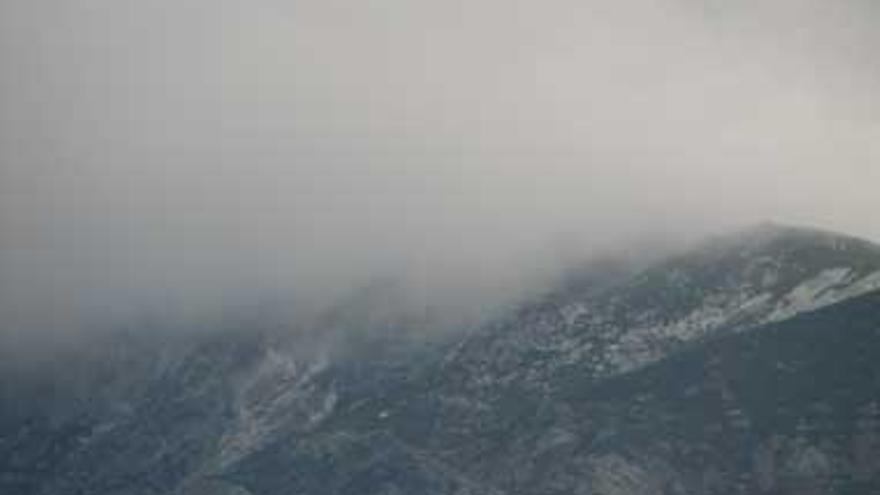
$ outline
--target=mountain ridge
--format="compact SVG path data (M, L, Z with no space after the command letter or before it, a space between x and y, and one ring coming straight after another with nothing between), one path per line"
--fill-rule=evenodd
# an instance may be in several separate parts
M880 352L874 326L880 316L879 249L867 241L804 230L761 226L757 230L714 239L636 273L602 271L596 290L555 291L471 332L414 347L384 346L384 333L363 352L309 353L298 347L300 334L284 336L276 322L245 319L223 332L163 338L109 341L108 360L55 364L45 378L0 375L0 491L28 495L96 494L119 495L273 495L290 492L314 494L475 494L691 495L740 493L848 495L858 491L802 491L794 476L801 472L838 473L851 489L875 488L880 468L865 460L880 453L880 446L842 432L816 442L788 431L735 433L767 416L793 414L811 428L816 414L777 409L762 388L787 369L802 381L814 380L828 362L798 341L798 328L815 337L819 351L837 344L845 364L837 387L851 379L856 406L832 393L826 407L841 411L834 428L880 434L870 412L855 419L853 408L870 407L876 391L859 376L880 377L869 357ZM368 328L383 327L367 296L330 319L336 339L339 326L357 325L362 311ZM795 388L791 401L811 397L810 391ZM757 378L726 383L754 368ZM362 330L353 336L356 343L372 337ZM741 349L725 353L717 364L717 348ZM823 474L809 483L832 483ZM826 364L803 367L804 358ZM840 454L846 445L862 454ZM664 375L666 386L651 386Z

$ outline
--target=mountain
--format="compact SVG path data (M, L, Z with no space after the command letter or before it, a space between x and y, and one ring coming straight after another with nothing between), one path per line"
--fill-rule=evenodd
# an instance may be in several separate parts
M468 363L471 375L496 374L495 381L534 381L537 387L545 386L549 373L564 367L574 367L581 373L602 378L633 370L657 360L694 341L700 341L726 331L739 331L789 317L880 288L880 247L858 239L812 230L764 225L710 241L678 256L660 263L598 292L565 294L526 307L462 344L460 361Z
M871 494L880 487L880 360L880 294L873 293L751 332L732 334L682 352L640 370L597 382L570 375L539 398L515 383L499 384L472 393L438 368L405 380L396 394L362 396L356 406L340 409L332 419L308 435L281 438L238 465L228 478L256 493L455 493L552 494L575 493L612 495L773 493L778 494Z
M377 330L426 324L415 317L385 314L371 305L386 298L372 289L315 321L333 330L332 346L308 332L289 332L267 314L227 324L224 330L202 333L133 331L104 337L100 352L59 356L45 364L3 365L0 386L0 494L212 494L223 495L326 494L582 494L586 495L699 494L870 494L880 490L880 247L859 239L808 229L763 225L709 241L638 271L599 269L571 275L572 282L473 330L419 343Z

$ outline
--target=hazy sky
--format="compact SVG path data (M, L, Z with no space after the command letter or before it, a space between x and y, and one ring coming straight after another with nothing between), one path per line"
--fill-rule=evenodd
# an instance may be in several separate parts
M562 245L584 252L632 237L692 235L765 219L822 226L880 240L880 3L873 0L547 0L526 2L517 0L3 0L0 4L0 302L8 321L80 307L97 313L148 304L210 304L247 294L297 293L313 298L404 267L424 286L488 291L513 286L552 264Z

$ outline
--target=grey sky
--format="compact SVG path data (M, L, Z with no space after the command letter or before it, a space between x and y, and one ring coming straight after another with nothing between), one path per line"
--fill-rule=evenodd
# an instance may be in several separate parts
M4 0L0 5L0 287L4 310L13 319L83 307L99 312L145 304L211 304L248 294L290 291L318 299L378 273L406 268L423 286L487 291L514 286L551 266L560 238L588 252L634 236L690 236L765 219L816 225L880 240L880 61L880 6L871 0L750 0L526 1L159 0Z

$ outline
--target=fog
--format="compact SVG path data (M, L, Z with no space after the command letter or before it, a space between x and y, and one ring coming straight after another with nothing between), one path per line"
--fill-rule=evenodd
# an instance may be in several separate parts
M3 0L0 7L0 306L4 326L63 329L79 316L121 318L142 311L209 311L263 299L324 304L381 276L405 278L410 298L460 310L500 304L550 280L569 264L622 245L657 239L668 245L763 220L813 225L880 240L880 57L880 4L869 0L745 0L520 1L162 0Z

